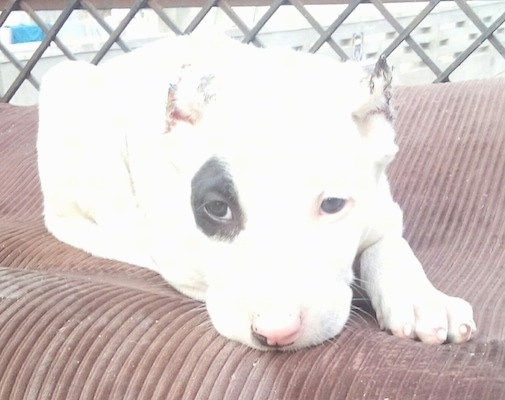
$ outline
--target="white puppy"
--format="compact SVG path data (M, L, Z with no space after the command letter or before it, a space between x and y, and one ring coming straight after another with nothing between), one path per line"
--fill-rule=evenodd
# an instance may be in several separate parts
M371 299L381 326L402 337L417 338L426 343L464 342L476 331L471 306L462 299L447 296L433 287L402 234L402 212L392 199L384 170L396 153L389 101L391 77L387 63L381 58L371 76L352 63L342 64L328 58L289 51L259 49L222 38L202 39L191 35L159 42L95 67L82 62L63 62L46 75L40 95L40 124L38 140L38 157L46 226L60 240L99 256L124 261L156 270L181 293L206 302L213 325L222 335L256 348L291 350L318 344L340 333L350 314L353 259L360 257L362 283Z

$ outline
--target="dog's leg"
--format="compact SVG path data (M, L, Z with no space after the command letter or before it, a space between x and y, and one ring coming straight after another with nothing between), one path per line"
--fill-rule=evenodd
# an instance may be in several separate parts
M57 238L64 242L86 251L95 256L124 262L148 268L155 269L155 265L150 256L149 250L146 243L133 227L120 223L113 225L108 229L95 223L95 222L80 215L70 216L46 216L46 224L51 233Z
M446 341L457 343L469 340L476 330L472 308L469 303L459 298L449 296L436 289L427 278L420 263L414 254L406 240L396 235L387 235L363 251L361 258L361 276L365 287L372 301L381 328L389 330L395 335L412 339L417 338L426 343L442 343Z
M382 56L376 65L368 83L370 98L354 114L358 125L367 139L371 155L375 162L379 180L377 196L370 206L371 214L371 222L361 249L361 274L362 284L367 291L375 309L380 326L401 337L417 338L426 343L442 343L446 341L457 343L469 340L476 330L471 306L464 300L446 295L435 288L427 278L420 263L402 235L402 212L392 199L384 172L386 165L392 160L397 148L394 142L394 132L391 122L393 113L390 106L392 73Z

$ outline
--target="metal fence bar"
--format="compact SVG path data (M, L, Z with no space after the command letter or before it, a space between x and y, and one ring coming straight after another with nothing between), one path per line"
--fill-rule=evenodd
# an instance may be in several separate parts
M74 11L75 7L79 2L79 0L69 0L67 6L62 11L62 12L41 43L27 62L14 81L3 96L1 100L4 102L9 102L23 82L31 72L33 68L45 51L70 15ZM39 86L37 82L36 86L37 90Z
M91 62L93 64L98 64L103 58L110 49L114 43L118 40L120 35L126 28L131 21L138 12L139 10L143 8L147 0L137 0L133 6L132 6L127 14L124 18L118 25L115 30L111 33L109 37L100 49L93 58Z
M408 26L404 28L388 47L382 52L386 57L390 55L417 27L430 13L440 2L440 0L435 0L429 2L427 6L414 18Z
M110 26L101 16L98 11L90 1L86 0L81 0L80 3L85 10L90 14L105 31L111 37L114 31ZM126 52L130 51L129 47L119 36L116 41L116 42L121 49Z
M12 64L16 67L18 71L22 71L23 69L23 64L0 42L0 50ZM39 83L31 73L27 74L26 79L27 80L36 88L38 88L40 84ZM9 100L4 100L3 96L0 100L2 102L8 101Z
M5 56L13 65L19 72L23 69L23 65L0 41L0 50ZM10 0L0 15L0 26L3 26L11 12L15 10L19 1L20 0ZM37 88L39 86L39 82L29 73L26 78L29 82Z
M354 0L350 2L346 8L332 24L326 29L325 33L321 35L319 39L310 47L309 52L314 53L321 48L321 47L334 33L338 29L357 7L362 2L359 0Z
M167 16L159 2L155 0L148 0L147 4L149 5L149 6L165 24L166 25L175 33L179 35L183 34L182 33L182 32L176 24Z
M456 3L460 8L466 15L477 27L483 34L487 28L486 26L464 0L455 0ZM502 44L494 35L490 35L487 39L504 58L505 56L505 48Z
M285 2L285 0L274 0L271 4L268 10L263 15L256 24L244 38L243 41L244 43L248 43L252 42L258 33L271 18L274 14Z
M53 10L58 11L63 9L68 5L68 0L30 0L32 7L36 10ZM203 7L207 4L207 0L158 0L159 5L163 8L188 7ZM96 9L131 8L132 0L90 0ZM230 0L229 3L232 7L239 6L269 6L272 0ZM304 4L309 5L336 4L348 4L350 0L308 0ZM384 3L397 3L423 1L423 0L383 0ZM0 7L3 8L12 0L0 0ZM362 0L362 3L368 3L372 0ZM451 2L452 0L441 0Z
M195 17L184 31L185 35L186 34L190 33L196 29L196 28L202 21L212 8L216 6L218 2L218 0L208 0L202 7L198 14Z
M440 68L435 64L418 43L413 40L410 35L406 35L405 40L413 51L415 51L422 60L435 74L435 75L439 75L441 72ZM381 13L390 24L394 27L398 34L402 34L404 30L403 26L399 24L395 18L392 15L384 6L379 0L371 0L374 5Z
M249 34L250 31L246 24L242 21L234 11L227 1L222 0L218 0L218 4L221 10L226 13L226 14L234 23L241 31L245 36ZM255 38L251 41L258 46L262 46L260 42Z
M22 10L26 12L30 17L41 29L45 35L49 35L49 29L44 22L30 6L26 1L22 0L19 3ZM53 40L53 41L67 58L71 60L75 60L76 59L72 52L60 41L56 35Z
M436 83L443 82L448 82L450 74L465 60L491 35L505 22L505 13L504 13L484 32L464 51L458 56L455 61L448 66L443 72L439 74L435 80Z
M320 36L325 35L325 30L313 17L306 9L302 3L298 0L289 0L290 2L300 13L310 24L316 31ZM347 60L349 57L341 47L329 36L326 41L331 47L340 57L343 60Z
M317 34L315 41L310 45L308 52L317 52L325 44L344 60L350 56L344 48L347 44L340 42L333 36L360 4L372 4L397 33L384 50L380 50L384 55L390 56L404 41L415 54L436 76L434 82L448 82L451 74L487 40L505 60L505 45L496 35L496 30L505 23L505 13L499 17L488 27L469 4L473 0L426 0L426 6L405 26L396 19L385 5L386 3L413 2L418 0L216 0L0 0L0 27L4 26L13 11L24 11L46 35L26 63L17 58L9 47L0 42L0 52L19 72L3 96L0 101L10 101L26 80L38 89L40 84L31 72L51 43L55 44L67 59L76 59L75 55L57 35L74 10L85 10L109 36L94 55L91 62L98 65L115 43L124 52L130 51L130 46L120 37L141 9L151 9L170 30L176 34L185 34L193 32L209 14L214 9L219 8L243 35L242 42L263 46L260 35L265 32L264 28L282 6L288 6L295 10L308 22L309 28ZM437 5L447 1L452 1L480 32L467 48L456 56L452 63L446 68L442 70L415 39L413 35L421 23L430 15ZM346 5L330 25L323 26L308 9L308 5L328 5L339 4ZM165 13L165 8L199 7L200 9L186 27L180 27ZM267 6L266 11L254 24L246 23L235 10L239 6ZM98 10L109 10L113 8L128 9L125 17L113 29ZM49 28L38 14L39 10L59 10L60 14L53 26Z
M9 0L9 2L5 4L0 15L0 26L4 25L8 17L13 10L15 10L18 0Z

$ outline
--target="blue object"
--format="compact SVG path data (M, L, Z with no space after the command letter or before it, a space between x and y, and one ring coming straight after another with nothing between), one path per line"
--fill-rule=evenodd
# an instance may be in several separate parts
M11 34L11 42L14 44L18 43L37 42L42 41L45 35L41 28L37 25L19 24L21 25L10 26Z

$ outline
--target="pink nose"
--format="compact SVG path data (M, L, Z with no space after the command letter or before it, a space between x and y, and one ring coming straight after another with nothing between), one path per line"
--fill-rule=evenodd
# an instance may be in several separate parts
M293 344L300 335L301 327L301 317L300 313L290 313L273 312L269 313L256 313L253 317L251 328L253 336L263 345L273 347L281 347Z

